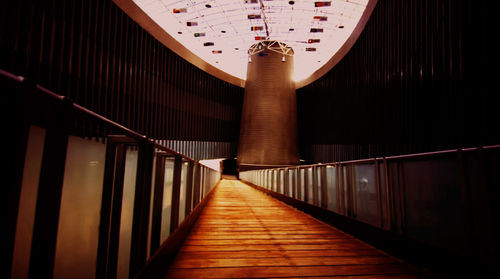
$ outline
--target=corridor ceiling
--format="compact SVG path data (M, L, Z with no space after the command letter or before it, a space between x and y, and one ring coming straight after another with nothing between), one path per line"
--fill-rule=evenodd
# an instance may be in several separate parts
M187 51L175 49L185 47L188 51L215 68L239 80L245 81L248 59L248 48L261 40L279 40L294 49L294 63L295 81L300 82L308 79L317 71L328 64L346 42L352 41L353 33L360 33L366 21L361 19L369 16L373 7L366 8L373 0L333 0L325 1L303 0L157 0L131 0L153 21L183 46L167 46L188 60L190 55L181 55ZM354 42L359 34L355 34Z

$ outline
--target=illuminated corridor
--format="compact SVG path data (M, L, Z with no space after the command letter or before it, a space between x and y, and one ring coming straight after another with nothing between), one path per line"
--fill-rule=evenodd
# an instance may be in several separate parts
M369 275L373 278L398 275L407 278L419 277L419 270L360 241L237 180L222 180L215 189L212 197L185 241L172 265L166 278L227 278L325 276L354 276Z

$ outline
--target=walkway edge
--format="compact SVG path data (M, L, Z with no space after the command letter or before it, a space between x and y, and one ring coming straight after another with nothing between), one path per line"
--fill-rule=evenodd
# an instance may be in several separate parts
M376 248L410 263L427 269L436 276L465 275L475 276L476 275L483 275L488 276L500 274L498 270L491 266L476 262L472 262L462 257L456 255L452 255L429 245L417 241L396 233L378 228L369 224L341 215L327 209L316 206L305 202L267 189L244 180L239 181L269 195L297 209L306 213L319 220L359 239ZM457 270L456 266L463 267Z
M205 197L192 211L183 221L179 226L162 244L155 254L149 258L145 266L132 278L136 279L164 278L169 269L169 268L179 249L190 232L195 223L208 202L212 197L214 192L222 180L219 180L216 184Z

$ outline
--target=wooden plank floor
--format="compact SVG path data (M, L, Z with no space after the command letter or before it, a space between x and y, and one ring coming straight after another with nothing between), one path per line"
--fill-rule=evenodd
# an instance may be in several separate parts
M166 278L290 278L317 277L396 278L422 278L423 276L418 269L396 258L386 254L352 237L250 187L236 180L223 180L215 190L214 194L181 248L168 273Z

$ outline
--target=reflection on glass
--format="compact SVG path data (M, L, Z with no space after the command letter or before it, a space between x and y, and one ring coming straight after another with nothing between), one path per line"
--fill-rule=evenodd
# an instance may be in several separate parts
M129 278L129 265L130 259L131 239L132 229L133 211L137 166L138 151L128 146L126 152L123 192L122 208L120 228L119 247L117 278L122 279Z
M18 220L16 230L15 241L12 262L12 270L11 272L12 278L28 278L29 259L31 250L32 235L36 208L36 203L42 158L45 136L45 129L31 125L29 132L27 145L19 203Z
M337 190L336 171L336 167L332 166L327 166L326 169L327 186L328 202L328 209L329 209L333 211L337 211Z
M162 215L161 226L160 243L164 241L168 237L170 233L171 206L172 198L172 189L173 175L174 161L168 157L165 161L165 170L164 183L163 200Z
M408 235L412 238L460 253L465 253L465 240L463 208L462 204L463 198L463 192L457 174L459 173L458 166L454 158L441 158L432 160L419 160L404 162L405 215L406 219L405 222Z
M97 251L101 202L105 160L105 144L72 136L70 136L68 142L59 221L54 268L54 278L95 278L95 263L97 259Z
M377 196L376 191L375 168L373 164L365 164L361 165L354 165L355 190L356 206L355 210L357 218L361 220L374 225L378 225Z

